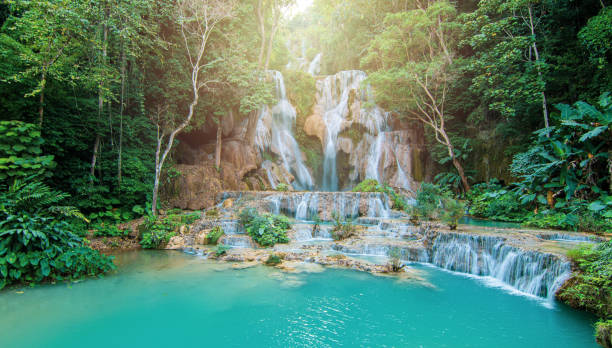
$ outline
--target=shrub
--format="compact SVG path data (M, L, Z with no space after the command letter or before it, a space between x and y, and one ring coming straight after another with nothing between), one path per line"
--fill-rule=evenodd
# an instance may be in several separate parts
M289 241L286 232L290 227L290 223L287 217L282 215L276 215L265 213L260 215L254 208L249 208L241 211L239 215L241 222L250 236L260 245L265 247L269 246L273 246L277 243L288 243Z
M601 319L596 324L596 341L603 347L612 347L612 320L605 320Z
M335 210L332 215L334 226L331 233L334 240L343 240L351 237L356 234L356 229L351 220L340 216Z
M140 244L145 249L156 249L168 243L171 238L175 235L174 229L176 228L177 224L170 218L157 217L153 216L147 216L145 219L144 228L146 232L142 233Z
M100 223L93 226L93 235L96 237L126 237L129 233L129 229L120 230L116 224Z
M496 179L492 179L487 183L479 184L474 186L471 191L466 194L466 198L470 205L469 213L474 216L500 221L515 222L523 222L527 216L531 213L525 206L521 204L520 195L517 191L502 187Z
M289 186L285 183L280 183L276 186L275 190L279 192L285 192L289 191Z
M389 260L387 264L387 271L395 273L401 271L405 266L405 264L402 264L400 259L401 255L401 250L397 247L392 247L389 251Z
M206 237L208 244L215 245L216 245L220 237L224 234L224 230L219 226L215 226L207 235Z
M73 232L76 225L71 224L72 219L86 219L75 207L56 205L69 196L54 190L42 183L31 178L26 181L16 180L11 186L0 192L0 275L0 288L15 283L36 283L46 280L68 280L101 274L114 269L112 258L103 255L85 245L84 240Z
M389 186L385 184L380 184L377 180L373 179L366 179L357 185L353 188L352 192L376 192L383 193L389 196L389 197L393 203L393 209L403 211L407 210L409 206L404 198L398 194Z
M265 264L266 265L271 266L275 266L281 263L282 263L282 258L275 254L270 254L268 258L266 259Z
M568 257L570 257L578 267L578 271L565 287L560 290L558 294L558 298L576 308L587 310L597 314L600 318L609 319L612 315L612 241L607 241L596 246L590 245L581 245L575 249L568 252Z
M215 248L214 253L215 257L219 257L227 253L227 251L231 249L231 247L224 245L219 245Z
M424 182L417 191L416 198L416 203L414 211L419 217L427 218L431 219L439 216L443 200L450 198L450 193L436 185Z
M44 142L38 126L33 124L27 123L20 121L12 120L10 121L0 121L0 182L11 182L16 179L20 179L35 175L45 175L45 170L54 167L53 156L42 156L42 151L41 147Z
M441 215L441 220L448 225L451 230L456 229L458 222L465 214L465 205L459 201L451 198L444 199L444 209Z

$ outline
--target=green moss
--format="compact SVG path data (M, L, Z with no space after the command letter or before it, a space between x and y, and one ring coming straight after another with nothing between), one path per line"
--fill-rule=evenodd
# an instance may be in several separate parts
M367 132L367 129L360 124L356 123L353 123L350 128L345 129L337 135L340 137L343 137L348 138L352 140L354 146L355 146L363 139L363 135Z
M577 271L564 287L558 292L557 297L571 306L575 308L586 310L597 314L600 318L608 320L612 317L612 241L607 241L596 246L590 245L582 245L573 250L569 251L567 255L571 258L577 267Z

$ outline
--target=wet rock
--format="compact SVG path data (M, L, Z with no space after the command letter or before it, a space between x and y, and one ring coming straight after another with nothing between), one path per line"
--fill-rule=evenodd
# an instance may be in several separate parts
M185 239L183 236L177 235L178 236L173 236L169 241L165 247L165 249L174 250L178 250L182 249L186 246Z

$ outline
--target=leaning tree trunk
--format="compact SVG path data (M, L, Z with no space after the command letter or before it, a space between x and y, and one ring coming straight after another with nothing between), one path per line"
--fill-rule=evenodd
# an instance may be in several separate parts
M453 156L452 159L453 164L457 170L461 178L462 183L466 191L467 192L471 190L471 188L468 182L463 169L460 163L457 159L457 158Z

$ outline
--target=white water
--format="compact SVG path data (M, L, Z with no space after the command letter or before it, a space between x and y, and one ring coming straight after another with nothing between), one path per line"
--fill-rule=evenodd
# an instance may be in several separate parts
M504 239L499 237L455 234L440 234L435 240L432 250L432 256L430 262L438 266L449 270L494 278L523 292L541 297L552 298L555 292L571 274L570 264L551 254L524 250L504 244Z
M292 132L296 117L296 111L287 98L283 77L281 73L277 71L271 72L276 85L276 95L278 99L278 103L270 109L266 106L262 109L257 127L257 134L256 143L261 152L268 150L278 155L285 169L293 174L296 180L293 184L295 189L305 190L309 190L313 188L313 181L308 169L304 164L302 158L302 154ZM278 183L270 183L274 185ZM271 117L271 119L264 119Z
M376 137L374 142L369 151L367 162L366 175L366 179L374 179L380 182L384 182L381 180L382 176L380 173L380 162L382 155L382 146L385 136L383 132L380 132Z
M322 54L320 53L318 53L313 60L309 65L308 69L308 73L313 76L318 75L320 72L320 65Z
M316 216L323 220L330 220L331 212L335 212L340 216L344 218L356 218L361 215L371 217L389 217L391 211L386 194L380 193L329 192L293 192L291 193L280 193L267 196L265 200L269 202L269 211L275 214L285 214L293 217L298 220L314 220Z
M375 106L369 108L361 107L356 110L351 110L350 97L352 92L357 102L372 101L368 86L362 89L361 84L366 78L364 71L352 70L350 71L342 71L334 75L328 76L324 79L317 81L317 102L322 111L322 117L326 127L326 137L324 147L323 182L322 190L333 191L338 191L338 182L336 160L338 149L337 142L339 133L353 122L361 123L370 133L377 134L385 127L387 114Z

